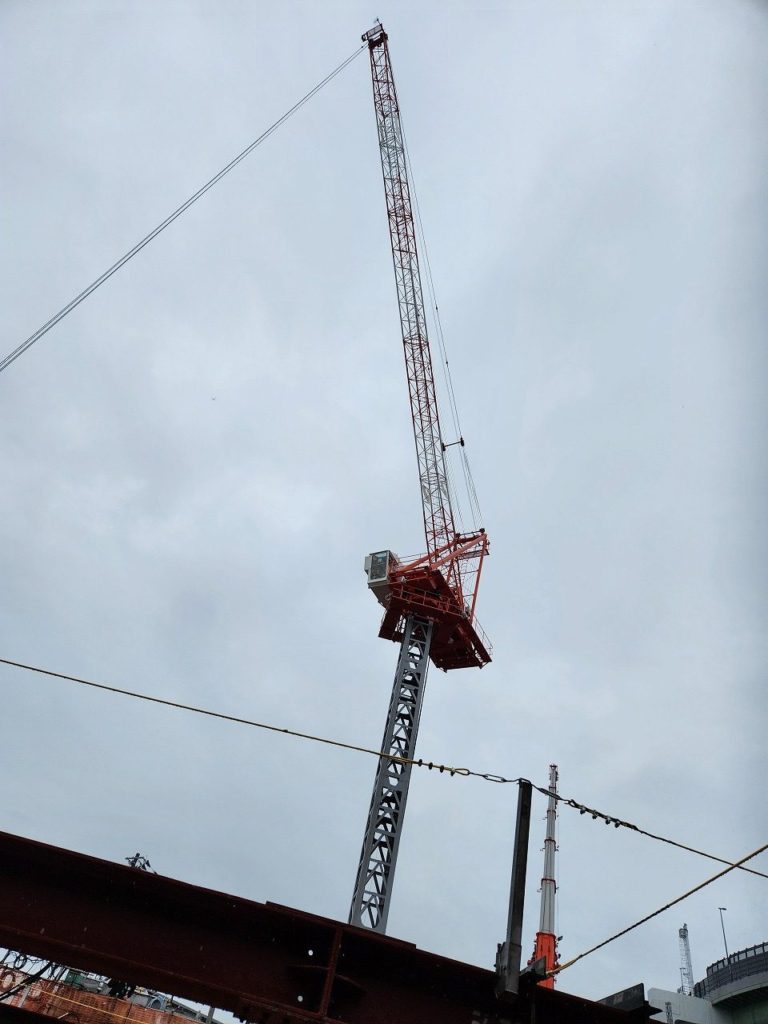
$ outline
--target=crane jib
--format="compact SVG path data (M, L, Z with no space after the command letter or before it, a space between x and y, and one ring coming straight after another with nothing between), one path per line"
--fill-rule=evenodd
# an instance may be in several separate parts
M401 326L409 396L417 457L427 552L432 554L454 540L456 533L447 476L430 348L427 333L425 311L417 251L415 226L407 172L407 161L394 82L385 32L381 31L369 38L375 109Z

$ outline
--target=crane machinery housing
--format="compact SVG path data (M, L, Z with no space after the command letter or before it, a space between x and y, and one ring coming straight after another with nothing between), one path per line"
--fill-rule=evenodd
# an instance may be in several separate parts
M375 111L411 413L417 458L427 552L415 558L401 559L389 549L372 553L364 560L368 586L385 609L379 635L401 645L376 777L348 921L384 933L410 776L410 763L415 747L429 660L442 670L483 666L491 660L491 647L474 615L483 560L488 552L488 539L483 527L467 534L456 531L445 458L446 446L441 433L433 368L428 337L405 147L386 34L379 22L362 37L369 50Z

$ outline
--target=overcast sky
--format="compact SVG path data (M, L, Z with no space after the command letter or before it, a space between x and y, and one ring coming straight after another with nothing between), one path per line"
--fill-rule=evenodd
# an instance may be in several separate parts
M496 649L486 670L430 674L417 752L425 758L546 783L548 764L559 764L563 793L662 834L735 860L765 842L766 616L766 358L768 5L744 0L631 0L478 4L20 2L2 3L3 344L0 356L13 349L347 56L378 15L388 33L463 427L492 548L477 612ZM408 554L423 547L417 482L366 53L180 220L0 377L2 656L373 747L381 740L397 649L377 637L380 609L364 585L363 555L385 546ZM161 874L346 920L376 763L370 758L100 694L2 667L2 829L117 861L140 849ZM491 968L506 922L516 788L414 771L388 932L434 952ZM566 960L714 874L718 865L561 809L557 927ZM679 986L678 927L688 922L695 978L723 953L717 906L723 906L731 950L768 939L766 880L734 873L561 975L562 989L597 998L632 984ZM545 800L535 798L524 947L532 949L537 922Z

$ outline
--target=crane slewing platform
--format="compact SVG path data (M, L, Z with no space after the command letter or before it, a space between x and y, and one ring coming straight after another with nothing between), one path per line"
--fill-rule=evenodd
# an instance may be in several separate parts
M369 586L385 609L379 637L402 643L409 615L432 620L433 633L429 656L435 666L445 671L459 668L482 667L491 660L491 645L475 618L472 605L463 603L463 595L457 593L445 571L446 566L461 565L464 560L477 563L476 575L478 582L483 559L488 549L484 530L472 535L458 535L454 543L434 557L425 554L404 564L390 551L375 552L367 557L365 566ZM475 584L471 598L474 604L477 588Z

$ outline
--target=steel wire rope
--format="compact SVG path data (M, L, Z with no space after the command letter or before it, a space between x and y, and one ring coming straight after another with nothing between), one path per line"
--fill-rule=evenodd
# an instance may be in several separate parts
M453 767L421 759L409 759L364 746L337 740L225 713L166 699L119 687L6 659L0 657L0 663L27 671L75 683L95 689L198 714L212 718L283 734L339 748L367 754L395 762L433 769L453 775L469 776L482 774L465 768ZM488 776L489 781L504 782L516 782L520 780L492 776Z
M448 486L456 505L457 518L462 532L465 532L464 527L464 518L461 499L460 498L458 489L454 482L454 473L450 458L444 458Z
M434 314L434 320L441 358L443 376L456 438L460 441L463 455L462 466L465 487L467 494L474 528L483 521L474 487L470 482L470 472L457 405L445 340L431 267L431 263L422 220L412 165L403 131L404 152L412 186L416 224L425 260L427 288Z
M97 289L196 202L289 119L294 114L347 67L365 48L364 43L317 84L215 175L99 276L25 340L0 361L0 373L4 370Z
M548 976L556 975L569 968L582 959L613 942L696 893L724 876L735 869L741 867L748 861L762 853L768 849L768 842L734 863L729 863L727 867L639 920L548 972Z
M616 828L624 828L659 842L664 843L722 864L732 865L732 861L703 851L694 847L649 831L637 825L613 815L606 813L570 798L565 797L547 788L538 786L532 783L533 788L542 795L553 798L571 808L578 810L581 815L587 814L591 816L593 820L601 820L607 825L612 825ZM745 872L768 879L768 874L751 868L741 868Z
M498 784L518 784L523 781L530 781L521 777L509 778L502 775L428 761L422 758L412 759L390 754L380 750L299 731L145 694L4 658L0 658L0 663L11 667L164 706L187 711L209 717L265 730L369 755L402 764L425 768L454 776L472 777ZM694 854L733 867L741 866L729 860L647 831L638 826L570 799L562 797L546 788L531 783L532 787L539 793L548 797L552 796L570 806L616 827L624 827L648 838L665 843ZM764 878L768 875L755 869L739 867L744 871Z
M434 320L442 364L442 368L451 415L457 439L462 442L462 466L469 503L476 529L482 522L482 515L464 443L459 414L447 352L427 244L426 240L412 165L406 139L405 130L401 113L400 117L404 151L413 199L413 204L416 217L416 226L424 255L427 286L431 306L434 311Z

